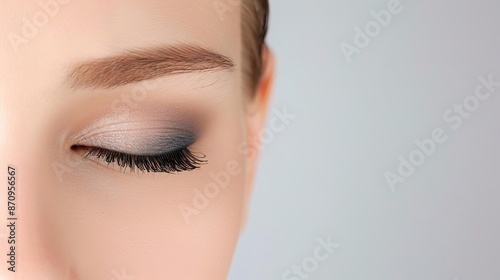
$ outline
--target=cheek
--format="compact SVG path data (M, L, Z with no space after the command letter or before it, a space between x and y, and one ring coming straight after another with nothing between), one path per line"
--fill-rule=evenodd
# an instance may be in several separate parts
M245 180L245 159L239 148L244 140L240 118L234 109L226 109L213 118L200 139L193 147L193 151L203 152L209 162L200 169L176 174L127 174L111 171L103 166L82 160L76 155L53 150L43 156L52 160L49 168L40 173L39 182L40 207L44 220L43 230L53 240L52 244L60 256L68 261L75 274L82 279L107 279L113 276L114 271L119 274L125 269L128 275L143 279L157 279L159 274L165 279L222 279L227 273L239 233L241 223Z

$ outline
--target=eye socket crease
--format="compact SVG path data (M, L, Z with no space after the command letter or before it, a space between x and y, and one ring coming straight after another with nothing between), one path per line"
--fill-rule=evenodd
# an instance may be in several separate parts
M65 78L65 82L71 89L86 88L101 88L106 89L139 82L167 75L220 70L226 70L233 71L235 66L233 59L200 46L187 44L180 44L169 46L163 45L157 46L147 49L138 49L126 51L120 55L92 60L77 64L71 66Z

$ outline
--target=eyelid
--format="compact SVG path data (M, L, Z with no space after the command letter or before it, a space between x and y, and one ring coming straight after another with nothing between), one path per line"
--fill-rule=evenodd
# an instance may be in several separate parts
M136 155L155 155L190 146L196 141L196 136L193 132L181 129L136 129L127 131L110 131L95 133L91 136L75 142L75 145L93 147L97 147L105 149L118 151L124 153Z
M180 115L173 109L171 111L172 115L158 112L155 115L155 110L151 109L147 114L136 112L138 114L108 114L102 115L95 121L76 132L71 139L74 143L100 134L114 132L128 132L144 130L156 131L161 130L181 130L193 133L197 131L199 126L196 123L193 118Z

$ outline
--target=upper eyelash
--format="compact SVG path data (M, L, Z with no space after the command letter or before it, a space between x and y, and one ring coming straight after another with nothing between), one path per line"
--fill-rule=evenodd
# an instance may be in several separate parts
M150 172L157 173L161 172L166 173L175 173L184 171L188 171L200 168L202 164L206 164L205 155L195 155L187 148L183 148L162 154L149 156L135 155L128 154L95 147L80 147L73 147L76 149L85 149L84 159L93 156L110 164L116 162L116 164L122 168L128 169L132 172L134 172L136 168L142 172Z

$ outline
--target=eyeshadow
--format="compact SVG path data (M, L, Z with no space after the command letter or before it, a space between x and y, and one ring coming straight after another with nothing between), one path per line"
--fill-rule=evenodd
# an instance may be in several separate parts
M196 134L188 130L182 129L161 128L151 129L144 128L140 129L131 128L127 130L118 130L114 129L110 131L104 131L93 134L75 143L75 146L83 146L101 148L109 150L121 152L133 155L158 155L184 148L189 146L195 142L196 138Z
M87 123L74 130L68 139L68 146L72 149L88 147L99 148L131 155L152 156L164 154L191 146L201 135L206 125L207 115L204 110L194 110L193 106L187 107L183 104L143 103L144 107L138 107L126 113L105 113L86 117Z
M140 155L157 155L166 153L184 148L189 146L195 142L196 136L192 133L188 131L182 130L171 130L164 133L163 135L149 139L150 138L142 138L143 142L141 143L141 147L137 147L137 150L141 150Z

